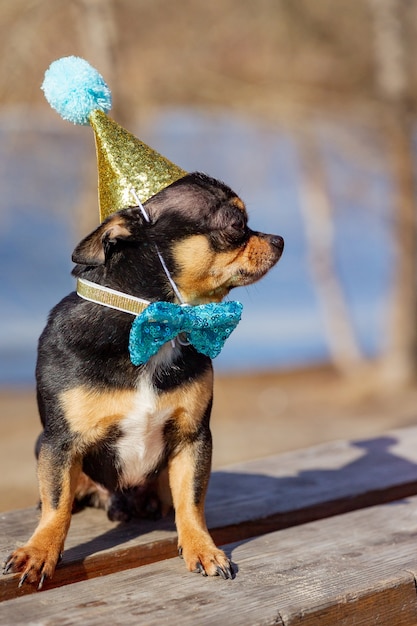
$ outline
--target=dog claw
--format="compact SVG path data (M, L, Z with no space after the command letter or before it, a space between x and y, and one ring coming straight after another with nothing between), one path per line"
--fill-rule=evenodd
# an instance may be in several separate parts
M216 570L217 574L221 576L224 580L230 579L234 579L234 572L233 568L231 564L228 565L223 567L221 566L217 566Z
M179 546L178 549L178 556L181 558L183 558L183 550L182 546Z
M45 581L46 577L47 578L46 574L42 574L42 575L40 579L39 584L37 588L39 590L41 590Z
M25 572L22 576L19 581L18 588L21 588L25 582L28 576L28 572Z
M196 571L201 574L205 577L207 576L207 574L203 566L199 561L196 566Z
M9 558L4 564L3 569L3 575L10 573L12 566L12 559Z

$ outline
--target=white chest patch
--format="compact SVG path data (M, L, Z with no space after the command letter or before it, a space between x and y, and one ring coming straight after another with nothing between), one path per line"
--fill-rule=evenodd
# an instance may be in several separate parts
M163 429L166 422L172 414L172 409L157 410L157 400L155 392L148 379L144 378L139 383L134 406L130 412L119 424L123 434L118 441L117 446L120 462L120 487L136 486L140 484L144 479L157 465L164 451Z

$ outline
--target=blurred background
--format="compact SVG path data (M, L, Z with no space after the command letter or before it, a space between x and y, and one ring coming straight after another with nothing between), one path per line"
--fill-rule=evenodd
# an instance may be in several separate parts
M417 422L415 374L417 361L416 170L415 124L417 99L417 4L407 0L289 0L184 0L177 4L167 0L3 0L0 4L0 286L0 510L33 504L37 496L32 444L39 430L33 385L37 340L51 307L75 286L71 277L71 253L77 242L98 224L97 177L93 132L62 121L46 102L40 89L44 72L53 60L66 55L81 55L100 71L113 92L113 118L187 171L200 170L225 181L246 201L252 228L282 235L287 245L281 262L261 283L231 294L244 303L244 319L215 363L217 372L213 424L216 466L343 437L373 436L388 428Z

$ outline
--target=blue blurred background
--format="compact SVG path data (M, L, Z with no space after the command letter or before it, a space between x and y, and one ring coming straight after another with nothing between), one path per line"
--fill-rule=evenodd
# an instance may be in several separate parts
M187 170L200 170L224 180L246 201L253 228L282 235L287 245L280 264L260 283L231 295L244 303L244 319L217 360L217 369L224 372L279 371L330 363L343 373L358 371L357 365L382 364L382 387L389 371L391 380L410 381L416 370L417 263L414 135L417 99L417 5L396 0L353 2L341 0L335 12L332 0L276 0L215 0L209 3L184 0L179 7L165 0L76 0L18 0L0 5L0 176L1 182L0 207L0 387L32 385L37 339L51 307L73 288L70 257L75 244L97 225L96 171L94 141L91 129L72 127L48 107L40 88L45 70L54 59L71 54L84 57L103 74L113 93L112 118Z

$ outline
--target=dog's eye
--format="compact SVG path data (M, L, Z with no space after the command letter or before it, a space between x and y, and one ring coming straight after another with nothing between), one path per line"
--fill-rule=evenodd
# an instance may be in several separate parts
M212 244L216 250L221 250L239 246L245 243L249 232L246 217L241 211L232 209L219 211L214 229L208 231Z
M244 217L239 215L230 222L227 229L227 233L229 237L235 241L245 238L247 230L246 223Z

